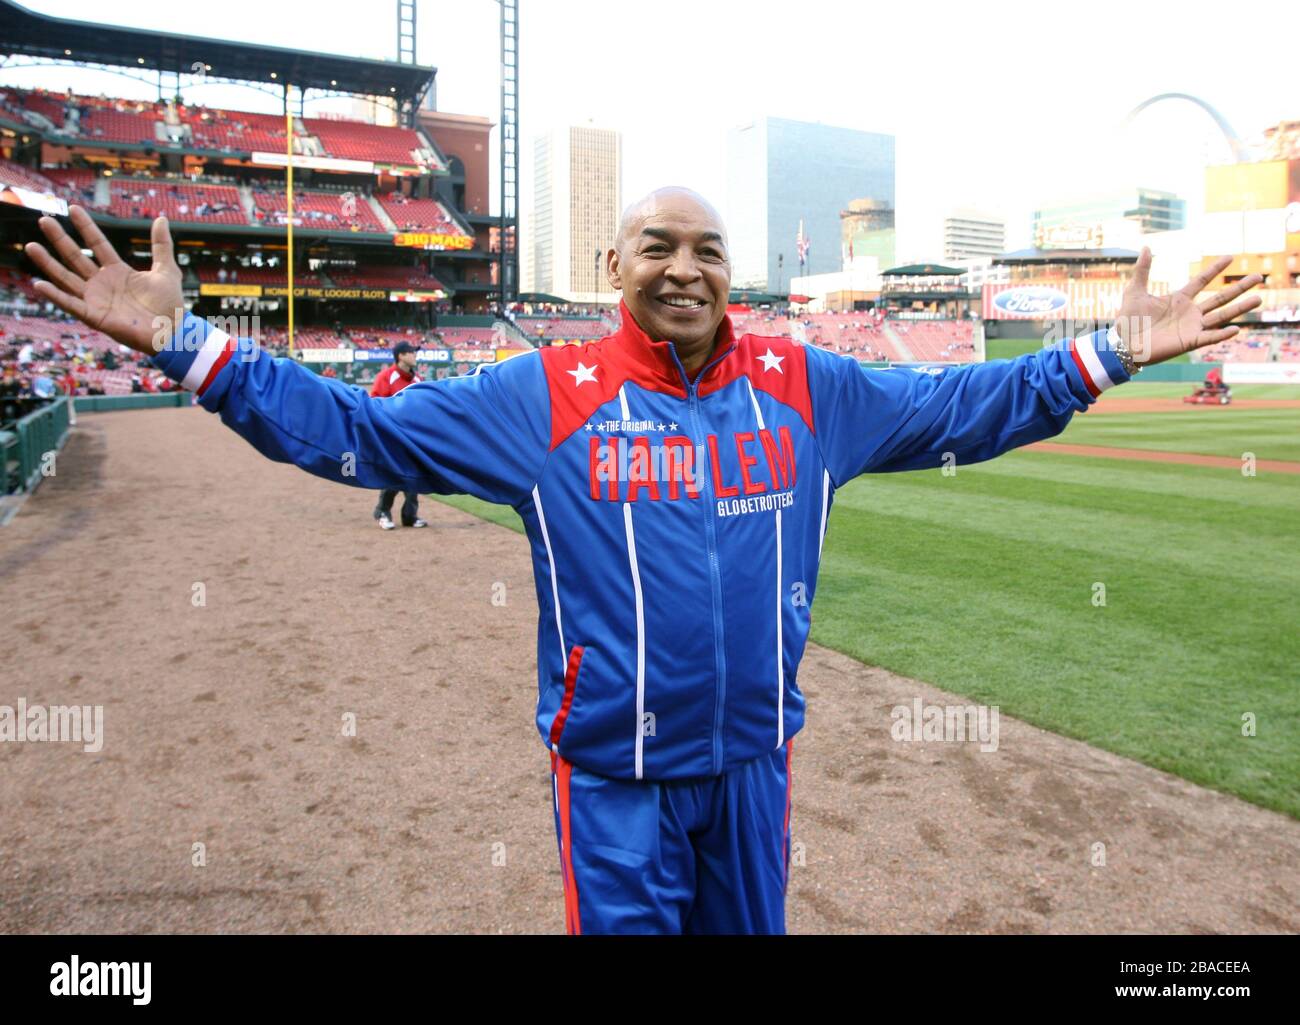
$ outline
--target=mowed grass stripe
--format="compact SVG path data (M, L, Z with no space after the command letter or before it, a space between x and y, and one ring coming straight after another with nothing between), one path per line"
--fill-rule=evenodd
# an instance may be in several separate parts
M1002 708L1005 713L1300 817L1300 725L1295 692L1297 573L1273 573L1266 565L1295 544L1297 518L1274 518L1266 528L1249 509L1240 512L1255 529L1242 540L1224 543L1222 514L1213 501L1184 496L1151 497L1139 488L1105 506L1080 508L1081 491L1020 477L1024 503L1018 513L1007 503L1004 465L1043 457L1016 452L945 479L936 471L860 478L841 490L831 521L814 612L813 640L851 656ZM1094 472L1097 491L1120 491L1103 460L1077 460L1070 473ZM1187 476L1189 493L1205 485L1202 467L1160 467L1167 473ZM1259 736L1241 737L1242 713L1257 716ZM1106 585L1106 607L1092 605L1093 583ZM1146 508L1144 519L1114 508ZM949 511L957 494L962 514Z
M1213 410L1196 410L1189 407L1189 412L1127 413L1075 416L1063 433L1052 440L1069 443L1204 454L1240 458L1248 451L1257 458L1300 461L1300 409L1262 410L1241 409Z
M851 483L836 496L835 508L850 507L874 515L898 514L945 531L954 525L991 540L1044 543L1065 549L1092 550L1114 544L1115 531L1131 542L1133 560L1142 560L1154 549L1161 563L1211 569L1244 580L1266 579L1281 583L1300 579L1300 551L1287 548L1273 553L1265 566L1240 558L1240 552L1252 549L1261 531L1284 535L1295 531L1300 500L1300 477L1245 478L1220 469L1160 464L1138 473L1126 462L1034 452L958 468L954 476L945 478L938 471L870 476ZM1170 517L1156 529L1151 514L1188 498L1198 501L1195 519ZM1209 551L1200 547L1207 531L1213 531L1218 543Z

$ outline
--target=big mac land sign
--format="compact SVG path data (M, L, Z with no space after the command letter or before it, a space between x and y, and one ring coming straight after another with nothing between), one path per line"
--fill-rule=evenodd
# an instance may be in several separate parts
M393 242L394 246L418 248L429 250L468 250L473 248L474 239L466 236L424 232L403 232L394 235Z

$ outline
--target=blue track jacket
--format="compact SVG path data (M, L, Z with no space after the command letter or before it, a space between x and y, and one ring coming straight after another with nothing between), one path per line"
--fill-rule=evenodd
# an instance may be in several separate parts
M795 680L807 637L826 522L837 489L859 474L968 464L1057 434L1105 388L1128 380L1105 331L1018 358L928 370L862 368L855 359L781 337L735 336L726 318L711 361L690 381L671 342L650 340L622 305L623 329L596 342L530 351L462 377L417 383L384 400L310 371L289 359L269 357L192 316L156 363L265 456L358 488L468 494L518 510L530 540L539 610L537 728L548 747L587 771L622 779L668 780L715 775L781 747L803 725L805 702Z

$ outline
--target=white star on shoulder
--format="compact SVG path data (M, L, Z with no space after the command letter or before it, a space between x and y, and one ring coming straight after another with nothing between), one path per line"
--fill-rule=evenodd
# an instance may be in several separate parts
M579 386L586 381L597 383L593 372L598 368L598 364L588 368L580 360L576 370L568 370L567 372L575 377L575 386Z
M774 368L780 373L784 373L781 364L785 357L783 356L776 356L769 346L767 353L757 358L764 364L764 373Z

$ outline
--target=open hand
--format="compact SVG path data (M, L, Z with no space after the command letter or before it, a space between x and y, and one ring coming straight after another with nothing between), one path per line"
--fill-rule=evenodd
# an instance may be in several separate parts
M1152 258L1150 248L1144 247L1135 266L1133 277L1126 288L1115 327L1129 348L1135 362L1140 365L1157 364L1191 350L1231 339L1240 329L1229 322L1261 304L1262 300L1258 294L1242 299L1237 298L1263 281L1259 274L1251 274L1196 304L1195 299L1215 277L1231 264L1233 257L1222 257L1170 296L1153 296L1147 290Z
M156 218L151 227L152 267L149 271L136 271L123 261L83 207L71 206L70 218L96 259L92 261L54 218L44 216L37 223L62 262L38 242L27 243L24 251L48 280L37 280L34 287L38 294L82 322L139 352L152 355L169 342L183 314L181 271L175 260L171 235L165 217Z

